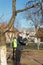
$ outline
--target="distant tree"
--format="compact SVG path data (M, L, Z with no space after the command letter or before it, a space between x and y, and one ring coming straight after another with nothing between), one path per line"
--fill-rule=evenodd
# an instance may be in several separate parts
M35 26L35 29L39 28L43 23L43 17L42 19L43 15L43 13L42 15L43 11L42 7L43 9L42 3L39 4L39 5L27 10L26 12L25 10L25 17L27 20L31 20L33 24L31 24ZM42 2L41 0L30 0L32 1L28 1L25 6L27 7L32 5L38 2Z

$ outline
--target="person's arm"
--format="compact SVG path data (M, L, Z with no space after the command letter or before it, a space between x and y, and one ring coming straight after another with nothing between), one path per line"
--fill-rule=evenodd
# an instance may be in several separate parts
M27 43L27 39L25 37L23 40L23 43L21 44L26 45Z

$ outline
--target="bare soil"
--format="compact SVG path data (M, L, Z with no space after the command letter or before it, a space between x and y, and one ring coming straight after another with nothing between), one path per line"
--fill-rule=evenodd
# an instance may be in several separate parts
M20 61L21 65L42 65L43 64L43 50L29 50L29 49L27 49L22 51L22 54L21 54L21 61ZM8 65L13 65L13 60L12 60L12 49L9 48L9 49L7 50L7 59L9 57L9 59L7 61L8 62ZM10 56L10 57L9 56Z

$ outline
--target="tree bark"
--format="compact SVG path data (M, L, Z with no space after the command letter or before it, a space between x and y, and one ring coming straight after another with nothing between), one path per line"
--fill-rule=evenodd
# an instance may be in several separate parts
M6 46L1 46L0 49L0 65L7 65L6 54Z
M5 31L9 30L12 26L13 25L17 14L16 13L16 0L12 0L12 16L8 24L4 30Z
M31 6L24 8L20 10L17 10L16 13L19 13L25 11L29 9L37 6L43 2L39 2Z

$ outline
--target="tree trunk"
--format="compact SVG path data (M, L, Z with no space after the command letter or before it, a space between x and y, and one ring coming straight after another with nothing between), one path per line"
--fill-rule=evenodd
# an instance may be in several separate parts
M14 22L15 20L16 14L15 10L16 12L16 0L12 0L12 10L13 8L12 16L9 23L4 30L1 26L0 31L0 65L7 65L7 61L6 57L7 59L6 54L6 50L7 52L6 48L6 44L5 40L6 42L5 37L5 32L10 29Z
M6 54L6 46L1 46L0 49L0 65L7 65Z

